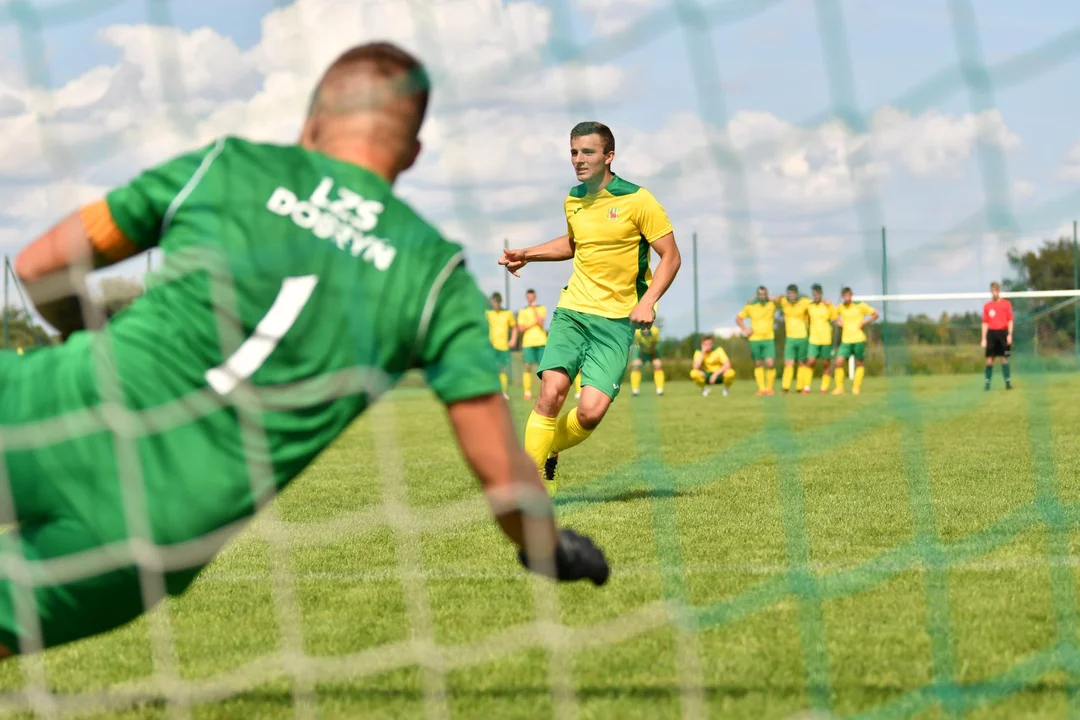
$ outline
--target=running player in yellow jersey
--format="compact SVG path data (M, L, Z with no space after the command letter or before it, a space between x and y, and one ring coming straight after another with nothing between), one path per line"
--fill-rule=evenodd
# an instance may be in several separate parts
M736 373L732 366L729 358L723 348L715 345L713 337L707 335L701 339L701 348L694 353L690 377L702 390L702 395L706 397L709 393L709 386L722 382L722 392L724 396L728 396L730 387L736 377Z
M653 376L657 396L663 395L664 389L665 376L658 350L659 330L655 325L647 330L637 329L634 335L634 342L631 352L632 365L631 374L631 380L632 396L639 395L642 376L641 370L645 361L650 361L653 368Z
M655 319L655 305L671 285L682 261L667 214L652 194L612 173L615 143L611 130L601 123L583 122L571 129L570 156L580 185L573 188L563 203L568 233L545 244L524 249L505 250L499 263L515 274L529 262L573 260L573 272L552 317L547 345L539 371L541 379L540 397L526 424L525 447L543 471L550 493L556 489L555 472L559 453L584 441L596 429L619 391L635 327L650 329ZM560 415L574 377L581 371L582 391L578 406ZM650 271L650 257L654 249L660 259L654 274Z
M816 361L820 358L823 362L821 392L826 393L830 386L832 377L831 370L832 348L834 327L832 323L836 318L836 308L823 295L821 284L813 284L812 289L812 299L808 309L809 321L809 340L806 384L804 392L808 392L812 381Z
M755 365L755 377L758 387L757 395L772 395L775 379L775 336L774 332L776 305L769 297L767 289L763 286L758 286L756 299L746 305L736 317L736 322L743 333L749 335L751 355ZM751 328L747 328L744 321L747 317L751 320Z
M547 334L544 326L546 320L547 310L545 306L537 304L535 291L529 288L526 292L526 307L520 310L517 315L517 331L521 338L523 361L523 370L522 379L524 400L531 399L532 395L531 391L533 375L542 360L547 339Z
M804 296L800 296L797 285L791 283L787 288L785 296L773 298L773 302L778 304L785 318L784 367L782 379L782 389L784 393L790 392L793 381L797 381L794 390L809 393L809 381L806 376L808 362L808 310L811 300Z
M499 375L504 398L508 398L509 370L511 363L510 347L516 345L517 331L513 314L502 307L502 295L497 292L491 295L490 300L491 308L485 312L489 328L489 340L496 353L499 369Z
M876 310L863 302L853 302L852 288L846 287L842 289L842 303L837 309L837 322L842 329L841 343L837 356L837 366L835 372L836 387L833 391L834 395L844 394L844 363L850 357L855 357L855 367L852 392L857 395L861 392L861 386L864 375L864 365L866 338L864 326L880 317Z

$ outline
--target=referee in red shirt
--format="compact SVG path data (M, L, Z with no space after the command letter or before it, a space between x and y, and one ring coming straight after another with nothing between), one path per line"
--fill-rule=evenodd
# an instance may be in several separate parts
M1000 283L992 282L990 286L992 300L984 305L983 311L981 344L985 351L986 360L985 373L985 390L990 390L994 359L1000 358L1006 390L1011 389L1009 360L1014 327L1011 301L1000 298Z

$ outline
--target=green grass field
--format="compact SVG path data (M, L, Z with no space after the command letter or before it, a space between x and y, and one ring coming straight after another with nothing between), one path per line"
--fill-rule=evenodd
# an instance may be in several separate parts
M737 381L732 397L700 397L689 382L670 383L665 397L622 395L593 439L562 457L563 490L557 500L561 521L592 535L608 554L614 570L608 586L555 586L521 572L458 455L436 403L425 390L400 389L358 423L210 566L186 596L119 632L47 653L43 662L9 663L0 670L5 711L25 710L33 687L71 695L55 708L111 717L282 718L301 717L634 718L943 717L1008 718L1076 716L1080 683L1077 606L1080 481L1080 380L1070 375L1020 376L1015 391L984 393L979 376L868 379L862 396L753 397L752 382ZM169 686L189 704L161 702ZM515 398L515 414L521 426L530 407Z

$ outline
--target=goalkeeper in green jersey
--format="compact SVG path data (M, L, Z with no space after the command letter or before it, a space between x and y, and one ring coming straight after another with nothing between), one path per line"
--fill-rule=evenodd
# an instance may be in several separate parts
M179 595L251 516L313 461L360 413L410 369L422 369L448 415L462 453L482 484L498 521L525 566L561 580L607 580L607 561L589 539L558 527L535 465L519 445L501 389L484 313L486 301L463 264L462 252L394 195L392 184L418 157L420 127L428 100L427 75L417 60L392 45L377 43L354 48L335 61L318 84L298 145L261 145L230 137L155 167L63 220L24 250L14 265L42 316L60 331L65 343L26 354L0 353L0 427L6 464L4 518L18 527L0 539L5 571L0 578L0 648L4 655L38 650L110 630L133 619L166 594ZM84 330L85 273L155 246L165 252L165 266L143 295L97 330Z

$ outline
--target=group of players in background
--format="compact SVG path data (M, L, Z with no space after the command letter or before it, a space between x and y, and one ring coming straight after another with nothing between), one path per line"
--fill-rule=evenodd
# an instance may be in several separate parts
M834 378L833 394L845 394L845 363L851 357L856 362L851 391L859 395L863 378L866 341L864 326L880 317L876 310L863 302L855 302L850 288L843 288L841 304L835 305L823 297L821 285L813 284L811 297L800 295L797 285L791 284L784 296L770 296L766 287L759 287L755 297L736 315L736 324L749 339L758 396L775 395L776 351L775 325L778 312L783 314L785 328L782 391L810 394L817 361L822 360L821 393L827 393ZM547 311L545 306L537 304L535 291L526 290L526 306L515 314L503 308L502 294L495 293L490 296L491 309L487 313L491 343L498 356L503 394L508 397L510 358L510 349L521 343L524 365L522 375L523 398L531 400L533 377L542 358L547 338L544 327ZM701 389L703 397L709 395L711 386L720 385L726 397L737 374L728 355L712 336L704 336L693 357L690 377ZM663 395L666 377L659 351L659 329L654 325L646 329L636 329L630 353L632 395L639 395L645 363L651 364L656 394ZM834 349L833 328L841 327L841 343ZM576 393L580 396L580 374L576 380Z
M817 365L821 361L820 393L828 393L833 382L832 395L845 395L846 362L855 358L851 393L859 395L863 381L867 338L865 326L879 318L879 312L865 302L855 302L851 288L843 287L839 306L824 298L821 284L813 284L810 297L800 295L797 284L788 285L785 296L770 296L765 285L757 288L756 296L735 316L738 327L749 339L758 396L775 395L776 361L775 320L778 312L782 313L784 324L782 391L811 394ZM526 306L515 315L502 307L503 297L497 292L490 297L491 309L487 312L491 342L498 355L503 393L508 398L510 351L520 341L523 354L522 386L524 399L531 399L532 379L541 360L547 337L544 325L548 308L537 304L535 290L526 290ZM1006 389L1011 389L1010 357L1013 331L1012 303L1000 297L1001 285L994 281L990 286L992 299L983 306L981 346L986 350L985 389L990 390L994 360L1000 361ZM693 356L690 377L707 397L712 385L721 385L725 397L736 376L728 354L707 334ZM651 364L656 395L663 395L666 377L659 351L659 329L654 325L646 330L636 329L630 354L632 395L639 396L644 363ZM834 345L834 330L840 328L840 345ZM575 380L576 395L580 398L580 373Z

